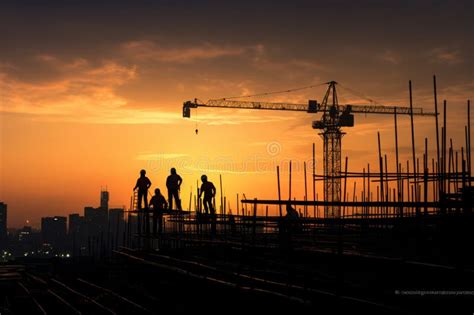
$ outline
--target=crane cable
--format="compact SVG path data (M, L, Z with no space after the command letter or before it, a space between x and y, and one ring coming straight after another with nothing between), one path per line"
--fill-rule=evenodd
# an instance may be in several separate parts
M242 98L246 98L264 96L275 94L289 93L306 89L317 87L322 85L326 85L328 83L320 83L318 84L317 84L301 87L286 90L282 90L269 92L255 94L249 95L244 95L227 97L216 99L214 100L225 100Z
M197 112L198 108L196 106L195 114L195 118L196 116L195 121L195 133L197 136L199 131L198 127Z
M346 86L345 86L338 82L338 85L345 90L346 90L356 96L368 101L372 104L375 105L379 104L381 103L377 101L368 97L363 94L352 89Z
M327 84L325 81L324 83L320 83L301 87L285 90L274 91L249 95L244 95L227 97L216 99L213 100L226 100L233 99L246 98L264 96L276 94L289 93L293 92L312 88ZM198 129L198 124L197 119L196 117L195 130L195 134L198 135L199 130ZM202 100L196 99L195 99L195 103L196 102L200 101L201 103L205 104ZM196 109L196 115L197 117L197 107Z

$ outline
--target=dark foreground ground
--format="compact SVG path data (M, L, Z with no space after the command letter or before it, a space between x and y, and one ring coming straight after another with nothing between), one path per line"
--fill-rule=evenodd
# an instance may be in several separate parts
M472 232L463 225L470 224L464 220L433 234L433 227L424 230L393 227L354 233L349 226L343 232L331 229L284 238L280 235L252 233L210 237L204 234L185 237L169 234L161 239L143 238L135 249L123 247L113 251L105 258L82 257L65 260L24 260L15 265L0 266L0 314L172 314L176 313L215 314L244 314L248 313L279 314L474 314L474 270L472 266L471 248ZM462 233L451 227L463 226Z

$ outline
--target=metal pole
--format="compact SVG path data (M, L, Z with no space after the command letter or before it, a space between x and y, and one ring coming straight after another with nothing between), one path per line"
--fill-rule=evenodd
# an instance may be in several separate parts
M316 190L315 181L316 172L315 159L315 143L313 143L312 146L312 180L313 196L313 200L316 201ZM314 206L313 213L316 213L316 206Z
M468 142L466 149L467 163L468 183L469 187L471 184L471 141L470 134L471 136L470 125L470 100L468 100L467 103L468 112L467 115L468 115L467 120Z
M426 205L426 204L428 197L428 140L429 139L425 138L425 145L424 164L424 203L425 201L424 214L427 215L428 213L428 209Z
M346 197L347 191L346 193L347 180L347 176L348 162L348 158L346 155L345 160L345 167L344 184L344 205L342 211L343 209L342 217L346 216L345 215L345 211L346 207L345 205L346 201Z
M396 162L397 180L397 193L399 196L400 189L399 184L400 186L399 179L399 175L398 177L399 169L399 159L398 140L398 133L397 114L397 110L395 107L394 112L394 118L395 136L395 144Z
M383 161L381 153L381 147L380 132L377 132L378 138L378 146L379 162L380 185L379 183L380 190L380 198L383 203L384 200L384 184L383 171L384 173L383 166Z
M456 149L455 156L455 192L458 192L459 186L459 167L458 162L459 164L458 157L458 152Z
M450 143L449 147L448 168L448 194L451 193L451 189L452 175L453 170L451 167L451 166L453 163L454 158L453 153L453 139L449 139L449 143Z
M307 177L306 166L306 162L304 162L304 183L305 191L305 195L304 199L307 200ZM304 207L304 216L307 217L308 208L306 204Z
M436 181L433 181L432 184L433 192L433 196L432 200L435 201L436 199ZM435 164L435 160L436 159L432 158L432 173L434 174L436 169Z
M446 172L446 152L447 146L446 142L447 136L447 108L447 104L446 100L444 100L443 105L443 132L444 130L442 137L443 135L442 143L443 141L443 192L446 192L446 178L445 180Z
M385 172L385 183L386 181L385 188L385 201L388 202L389 200L390 194L390 190L388 176L388 167L387 156L388 155L384 154ZM385 209L385 215L387 218L388 214L388 206L386 206Z
M409 160L406 161L407 167L406 175L407 177L407 191L408 201L414 201L410 199L411 198L409 197L413 195L410 195L410 177L409 164ZM408 210L408 212L411 216L412 210L411 206Z
M292 195L292 162L290 159L289 164L289 194L288 199L290 202Z
M440 159L440 153L439 136L439 132L438 111L437 90L436 78L435 74L433 77L434 97L435 113L436 133L436 139L437 159L437 170L438 186L438 190L441 190L441 179L440 175L441 171L440 166L441 168ZM435 170L432 171L435 172Z
M465 126L465 137L466 153L467 167L467 171L470 178L469 169L470 171L469 164L469 139L468 130L468 126Z
M413 165L414 173L414 177L416 181L417 176L416 172L416 168L415 147L415 143L414 128L413 111L412 90L412 84L410 79L409 84L409 90L410 110L411 130L412 150ZM416 185L415 183L414 188L415 197L417 197L417 191L418 193L417 187L417 183ZM416 207L416 213L418 216L419 212L419 208L417 207Z
M356 186L357 182L355 181L354 180L353 187L353 200L354 204L356 200ZM353 216L354 212L354 205L352 208L352 213L351 213Z
M222 180L222 176L221 174L219 175L220 181L220 200L221 198L220 202L221 214L223 214L224 208L223 197Z
M277 178L278 194L278 200L281 201L281 197L280 180L280 175L279 166L277 166ZM279 213L280 219L282 216L282 207L280 203L279 205Z
M253 212L253 216L252 233L252 237L253 243L255 246L256 236L256 225L257 207L257 202L256 204L257 198L254 198L255 204L254 202Z
M362 196L361 200L362 202L366 202L366 188L365 175L366 177L365 172L365 168L363 168L363 183ZM362 207L362 216L366 215L365 214L365 207Z
M370 170L370 165L368 162L367 167L367 199L369 203L371 201L370 180L370 175L371 177ZM367 216L369 216L370 212L370 208L368 207L367 206L366 211Z
M465 148L461 147L461 154L462 166L461 164L462 171L462 187L465 187L466 185L466 169L467 165L466 164L466 160L464 158L464 149ZM467 157L467 152L466 154L466 159Z

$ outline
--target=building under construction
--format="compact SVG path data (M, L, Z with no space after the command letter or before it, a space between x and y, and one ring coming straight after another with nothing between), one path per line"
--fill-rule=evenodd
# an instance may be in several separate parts
M447 131L446 100L439 109L434 77L434 105L432 111L413 107L410 84L410 106L354 105L337 103L336 82L331 81L322 102L310 101L306 104L297 104L239 101L222 99L200 103L196 101L183 103L183 117L190 117L191 109L199 106L259 110L288 110L322 114L322 118L312 124L323 139L323 174L316 174L314 164L307 183L305 166L305 196L303 200L281 200L280 168L275 169L277 199L269 200L239 198L235 210L231 211L226 196L220 195L216 214L205 213L197 196L187 210L164 212L163 232L154 234L151 228L151 213L136 208L136 195L132 197L125 230L120 237L124 242L112 241L97 245L90 255L45 265L41 261L2 267L2 290L6 297L1 307L13 313L104 313L119 314L132 313L191 312L224 313L265 312L324 313L360 312L378 314L471 313L474 300L474 256L472 252L474 221L472 210L474 192L471 186L470 102L467 101L463 145L455 149ZM344 128L354 126L353 115L358 113L392 115L394 120L395 156L382 155L380 133L378 137L378 165L369 165L360 172L349 171L347 157L344 164L341 158L341 140ZM436 155L429 156L428 141L425 137L424 152L416 152L414 115L428 116L436 126ZM409 115L411 124L411 160L399 161L397 119L398 115ZM324 187L324 198L317 200L314 184L322 180ZM389 171L389 163L396 164L396 171ZM314 162L316 149L314 143L312 149ZM289 184L291 192L291 162Z

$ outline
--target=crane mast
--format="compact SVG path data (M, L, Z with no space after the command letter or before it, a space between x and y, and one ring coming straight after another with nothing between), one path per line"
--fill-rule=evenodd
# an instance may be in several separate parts
M324 194L324 200L328 202L341 202L341 141L344 134L341 130L341 126L353 127L353 115L344 112L340 114L336 90L336 81L331 81L321 104L324 111L321 120L313 122L313 128L322 130L319 134L323 139L323 150ZM340 206L325 206L324 212L325 218L336 218L340 217ZM332 98L331 104L328 104L330 98Z
M323 162L324 184L324 198L326 202L341 202L341 149L342 145L341 140L344 134L340 127L354 127L354 118L353 113L376 114L392 114L403 115L434 116L438 113L427 112L420 108L415 108L395 106L371 105L354 105L350 104L340 105L338 101L336 89L337 82L330 81L326 92L321 104L314 100L309 100L307 104L280 103L253 101L241 101L222 99L218 99L210 100L205 103L199 103L196 98L194 102L190 101L186 101L183 105L183 117L187 118L191 117L191 109L200 107L221 108L230 108L260 110L270 110L303 111L309 113L317 113L321 111L322 115L320 119L312 122L312 128L320 130L319 134L323 140ZM341 214L339 205L325 205L324 214L326 218L338 218Z

